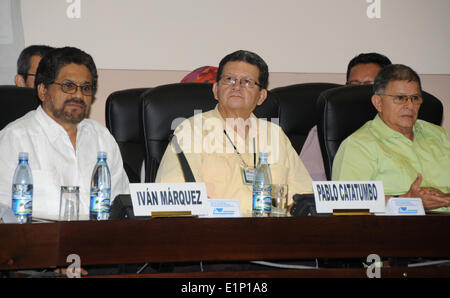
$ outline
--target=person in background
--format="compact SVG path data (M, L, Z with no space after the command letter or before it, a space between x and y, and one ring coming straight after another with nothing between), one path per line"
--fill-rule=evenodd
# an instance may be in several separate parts
M15 85L19 87L25 87L34 88L36 72L38 67L39 63L44 55L54 48L46 45L31 45L23 50L20 54L17 63L17 73L14 78Z
M385 66L391 64L391 61L385 56L378 53L361 53L350 61L347 68L346 79L346 85L350 86L355 85L361 85L372 84L379 71ZM310 130L300 153L300 157L308 171L314 181L323 181L327 180L317 132L317 125Z
M217 72L218 68L213 66L203 66L194 70L185 76L181 81L181 83L214 83L216 82Z
M89 219L90 189L91 175L97 160L97 152L102 151L107 152L107 160L111 174L111 201L119 194L129 194L128 179L123 167L120 151L115 140L106 127L86 117L97 89L97 69L91 56L77 48L66 47L55 49L47 53L42 59L37 70L35 90L41 102L39 107L13 122L0 131L0 202L11 207L11 188L13 176L17 164L19 152L28 152L33 179L33 217L57 219L59 215L60 186L80 186L80 204L79 211L80 219Z
M419 110L423 100L421 82L416 72L408 66L397 64L384 67L377 75L373 86L374 94L371 100L378 112L376 116L342 142L335 156L332 171L332 180L375 180L382 181L386 198L397 197L406 197L421 198L425 209L438 212L450 212L450 140L447 131L442 127L417 119Z
M346 85L364 85L373 84L376 76L382 68L388 65L392 64L389 58L381 54L377 53L361 53L352 59L349 63L347 68L346 77Z

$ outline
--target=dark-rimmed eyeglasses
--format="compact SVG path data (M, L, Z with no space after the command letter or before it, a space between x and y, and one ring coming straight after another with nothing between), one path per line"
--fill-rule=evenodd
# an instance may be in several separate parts
M235 77L231 76L224 76L220 78L219 82L224 85L235 85L237 81L238 82L239 82L241 87L245 87L247 89L251 89L255 87L256 86L260 86L258 87L262 88L262 85L252 79L243 77L239 79Z
M384 96L388 96L392 98L393 98L393 102L396 104L404 104L408 102L408 100L412 100L410 101L415 105L420 105L423 101L423 99L421 95L420 94L406 95L387 94L381 93L377 93L377 95Z
M346 82L346 85L369 85L374 83L374 81L365 81L361 82L363 81L353 80L351 80Z
M50 84L55 84L59 85L64 93L71 94L75 94L77 91L79 87L80 89L82 94L86 96L92 96L93 94L93 86L89 84L78 85L73 82L67 81L69 82L64 82L62 83L54 82Z
M19 73L20 75L25 76L36 76L36 74L28 73Z

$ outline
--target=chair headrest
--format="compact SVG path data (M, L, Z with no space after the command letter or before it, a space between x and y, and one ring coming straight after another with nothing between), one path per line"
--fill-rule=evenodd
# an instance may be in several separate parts
M35 109L39 106L40 102L33 88L19 87L12 85L4 85L0 87L0 99L2 106L2 115L0 118L0 129L3 129L6 125L15 120L21 117L30 111Z
M143 143L142 112L141 98L140 97L143 92L150 88L134 88L132 89L121 90L111 93L108 97L106 103L106 125L107 127L115 138L117 142L124 142Z

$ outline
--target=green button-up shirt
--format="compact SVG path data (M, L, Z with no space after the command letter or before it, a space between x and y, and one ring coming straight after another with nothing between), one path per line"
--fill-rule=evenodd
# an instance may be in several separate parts
M450 139L447 131L443 128L422 120L417 120L413 128L414 140L412 141L400 133L387 126L378 115L374 119L368 122L342 142L334 159L332 175L332 180L373 180L382 181L384 189L386 195L399 195L407 192L419 173L423 174L422 187L432 187L440 190L445 193L450 193ZM434 209L441 212L450 212L450 207Z

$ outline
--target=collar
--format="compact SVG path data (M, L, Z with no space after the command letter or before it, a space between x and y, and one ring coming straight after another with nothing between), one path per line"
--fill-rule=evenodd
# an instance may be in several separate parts
M250 127L248 137L254 138L257 133L258 123L259 119L251 112L250 117L245 121L249 121L249 125ZM218 109L218 103L213 111L213 115L218 118L222 121L223 128L225 128L229 133L234 130L231 126L227 125L226 119L223 118ZM234 122L230 123L231 124Z
M398 138L404 138L408 140L410 140L404 136L404 135L397 131L391 128L380 118L378 114L377 114L373 120L372 123L372 127L375 131L375 132L379 137L383 139ZM416 121L413 127L413 132L415 137L422 132L422 124L420 120L416 120Z
M36 110L36 117L39 123L44 127L45 133L50 141L53 142L57 140L61 135L68 135L65 129L45 112L42 107L42 105L38 105L40 106ZM79 123L77 125L77 135L82 131L86 124L85 118Z
M226 122L225 120L220 113L218 109L218 104L216 104L216 105L213 111L214 111L214 116L219 118L223 121L224 125ZM251 116L247 119L250 119L252 122L250 123L253 123L253 119L254 120L258 120L258 119L253 113L253 112L249 115Z

